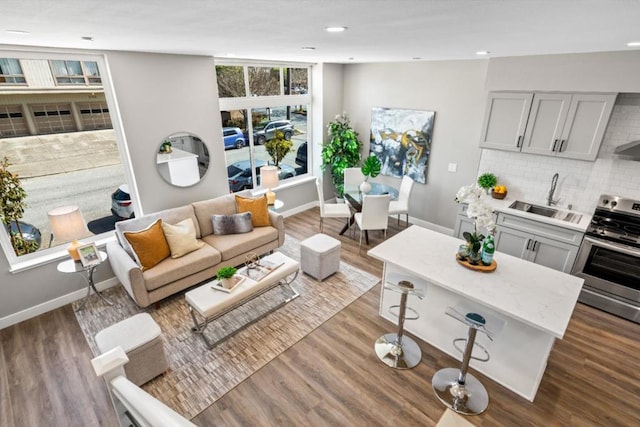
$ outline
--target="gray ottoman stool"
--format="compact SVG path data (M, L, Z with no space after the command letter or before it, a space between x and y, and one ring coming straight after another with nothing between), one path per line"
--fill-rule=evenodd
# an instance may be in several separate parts
M340 266L340 254L341 242L338 240L324 234L317 234L304 240L300 243L301 253L301 270L319 280L324 280L325 278L338 271Z
M95 340L99 350L103 353L118 346L122 347L130 361L124 367L128 380L139 386L147 382L168 370L168 365L165 355L160 328L148 313L140 313L106 328L96 334Z

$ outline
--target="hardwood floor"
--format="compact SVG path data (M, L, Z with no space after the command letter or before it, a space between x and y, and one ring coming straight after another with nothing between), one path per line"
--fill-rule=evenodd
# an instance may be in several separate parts
M375 287L224 396L192 420L196 425L211 426L311 425L315 426L356 425L376 425L433 426L445 410L431 390L431 376L441 367L458 367L458 362L419 340L423 353L422 363L408 371L395 371L379 362L373 351L373 343L381 334L395 330L393 325L378 316L379 287ZM489 391L490 405L485 414L466 419L478 426L640 426L640 326L578 303L564 340L556 341L535 402L531 403L474 371ZM91 356L70 305L0 331L0 426L75 426L116 425L103 381L94 377L89 361ZM357 239L342 235L342 260L376 275L381 275L382 263L359 254ZM299 240L317 232L318 210L313 209L285 219L287 232ZM326 219L324 232L335 237L343 223L337 219ZM389 236L405 228L398 228L395 219L390 221ZM371 233L372 245L382 241L381 234Z

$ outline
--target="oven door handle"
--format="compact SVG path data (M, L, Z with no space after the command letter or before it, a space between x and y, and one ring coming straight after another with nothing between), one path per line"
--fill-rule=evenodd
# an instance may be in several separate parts
M627 246L609 242L597 239L594 239L590 237L585 237L584 240L589 242L593 246L597 246L614 251L637 257L638 255L638 250L635 248L627 247Z

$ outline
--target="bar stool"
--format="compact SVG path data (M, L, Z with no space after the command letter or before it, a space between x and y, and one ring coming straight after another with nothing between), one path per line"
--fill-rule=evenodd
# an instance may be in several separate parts
M489 360L490 356L485 347L475 341L478 330L484 333L491 341L493 333L486 329L486 319L481 315L475 312L460 313L450 306L445 313L468 326L468 338L458 338L453 340L454 347L463 353L460 369L450 368L445 368L436 372L432 379L432 386L437 397L448 407L458 413L465 415L476 415L485 411L488 406L489 399L487 391L477 378L468 372L469 362L473 359L484 362ZM474 345L481 349L485 356L481 358L472 355ZM467 342L463 350L458 346L461 342Z
M404 321L418 319L419 315L415 310L407 306L407 299L409 294L414 295L421 299L424 297L424 290L419 288L415 288L412 282L405 280L400 280L397 284L389 283L385 283L385 289L400 293L401 297L400 304L389 306L389 312L393 315L397 315L398 319L398 329L397 333L387 333L378 338L375 343L375 351L378 357L382 362L391 367L397 369L410 369L416 366L421 360L422 355L419 346L414 340L409 337L404 336ZM412 313L411 317L406 317L407 309Z

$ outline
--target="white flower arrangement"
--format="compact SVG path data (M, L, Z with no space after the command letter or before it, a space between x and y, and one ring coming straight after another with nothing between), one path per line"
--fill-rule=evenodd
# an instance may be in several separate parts
M465 238L474 248L476 252L485 236L477 233L479 229L486 229L489 233L493 234L495 227L495 222L493 216L493 209L486 199L486 192L476 184L472 184L461 187L456 194L456 202L461 203L465 203L468 205L467 212L468 217L474 219L474 233L464 233Z

